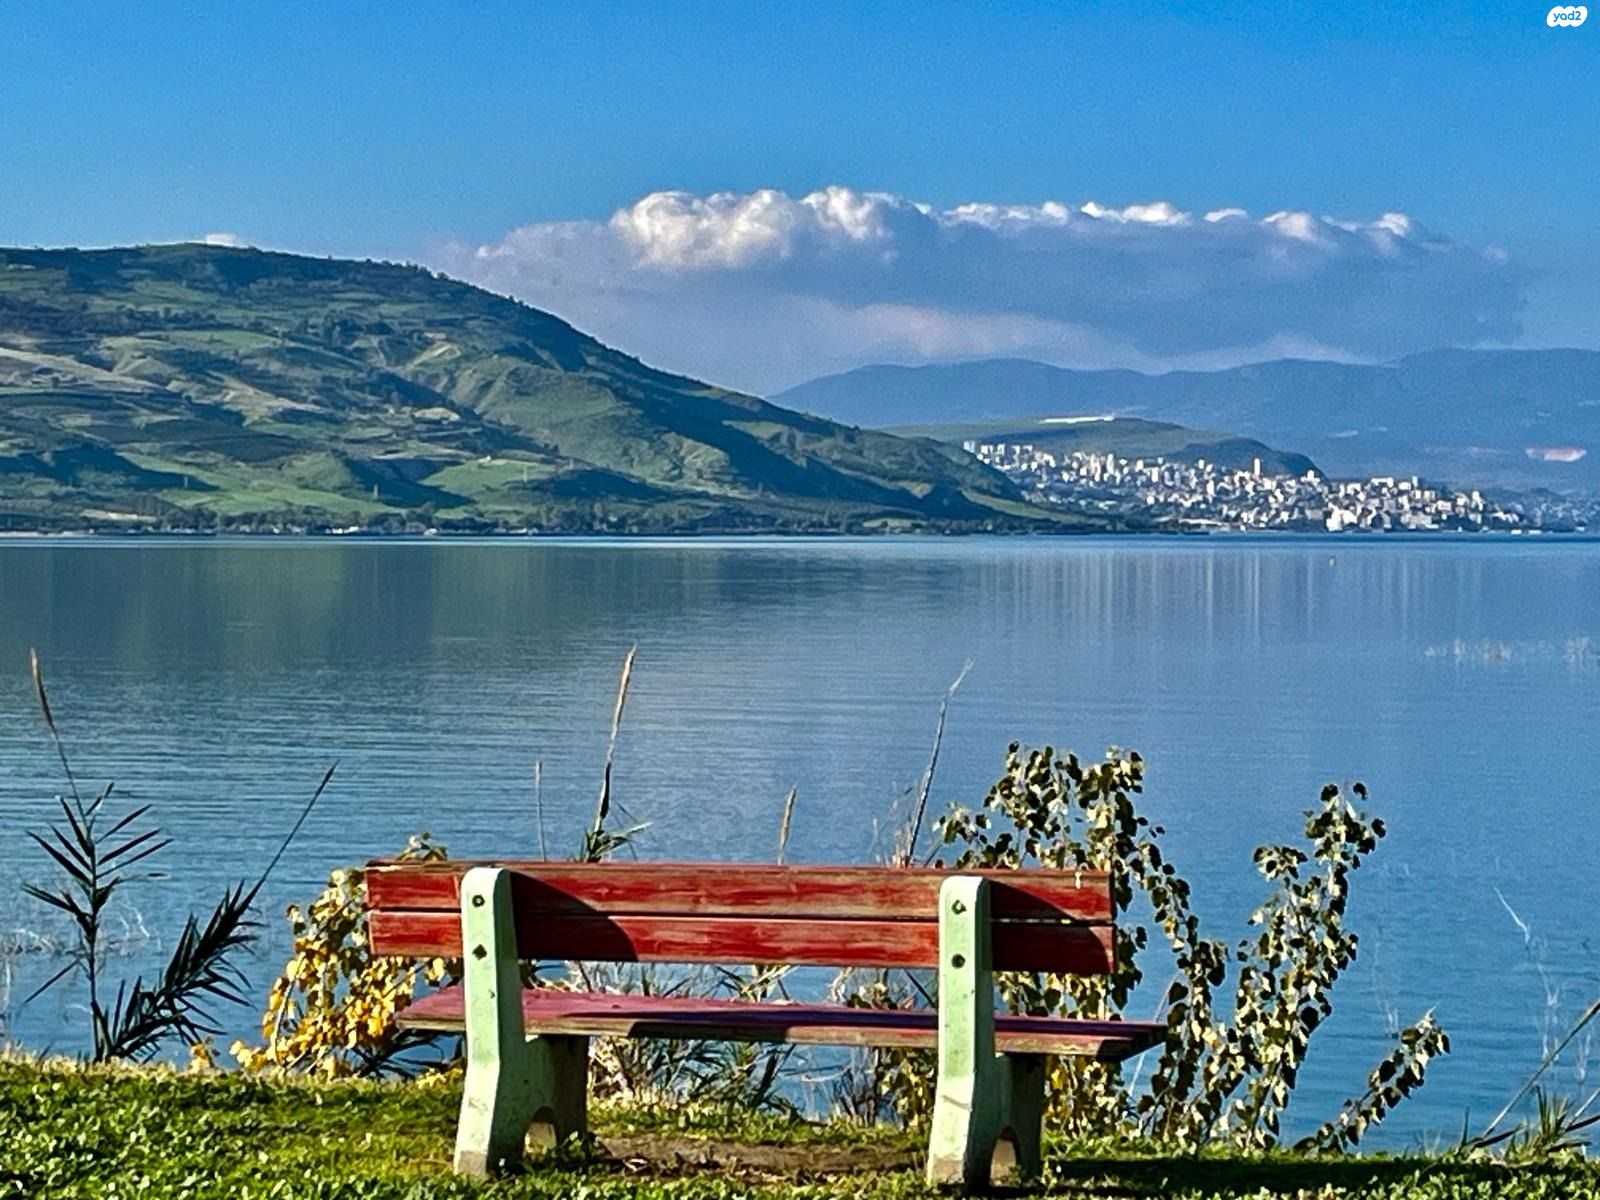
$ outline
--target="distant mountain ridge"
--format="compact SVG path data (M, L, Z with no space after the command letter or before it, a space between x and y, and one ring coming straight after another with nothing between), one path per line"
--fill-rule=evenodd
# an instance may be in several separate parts
M1415 354L1385 367L1285 359L1213 372L1184 371L1154 376L1124 370L1080 371L1025 360L1003 359L918 367L874 366L814 380L775 395L778 403L866 427L905 426L1026 417L1114 414L1224 431L1306 453L1330 474L1353 475L1372 472L1419 473L1466 483L1595 488L1600 485L1600 352L1580 350L1444 350Z
M954 448L850 428L645 366L542 311L415 267L185 244L95 251L0 249L0 528L330 526L629 531L1029 527L1057 519L1025 508L1011 483Z

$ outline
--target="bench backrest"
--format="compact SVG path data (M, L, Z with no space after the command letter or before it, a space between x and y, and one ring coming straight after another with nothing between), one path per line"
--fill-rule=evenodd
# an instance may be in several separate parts
M457 861L418 863L379 861L365 869L369 933L374 954L399 957L459 957L462 952L460 881L475 866L499 866L513 872L511 893L519 956L525 959L681 963L755 963L925 969L939 965L939 888L953 873L940 869L664 863L477 862ZM1002 870L961 872L989 879L993 969L1105 975L1114 968L1113 906L1108 876L1101 871Z

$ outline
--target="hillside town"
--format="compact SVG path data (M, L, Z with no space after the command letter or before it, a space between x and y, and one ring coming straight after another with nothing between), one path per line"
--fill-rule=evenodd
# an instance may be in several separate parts
M968 443L963 447L1022 486L1036 501L1084 510L1138 515L1195 529L1318 531L1363 531L1516 530L1547 527L1535 517L1486 497L1479 490L1457 491L1426 484L1418 479L1381 476L1360 480L1333 481L1312 470L1300 475L1264 473L1259 457L1249 469L1225 467L1201 458L1193 463L1080 452L1057 454L1026 443Z

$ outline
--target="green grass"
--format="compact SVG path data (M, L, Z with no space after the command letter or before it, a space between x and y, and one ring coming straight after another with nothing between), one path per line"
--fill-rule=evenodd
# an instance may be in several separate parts
M425 479L429 485L459 492L475 495L525 483L542 481L558 472L551 464L537 461L505 458L494 458L487 462L476 460L443 468Z
M458 1092L454 1085L271 1082L230 1074L193 1075L158 1069L86 1068L13 1060L0 1062L0 1197L294 1198L579 1197L712 1198L750 1196L790 1199L848 1196L880 1200L933 1195L919 1180L916 1138L902 1132L834 1123L821 1125L740 1111L596 1106L594 1125L603 1149L591 1155L545 1154L516 1176L485 1184L455 1177L448 1167ZM1180 1156L1140 1147L1055 1148L1047 1181L1031 1191L1011 1190L1011 1195L1229 1200L1373 1198L1377 1200L1552 1200L1600 1195L1600 1171L1581 1160L1518 1167L1452 1158Z

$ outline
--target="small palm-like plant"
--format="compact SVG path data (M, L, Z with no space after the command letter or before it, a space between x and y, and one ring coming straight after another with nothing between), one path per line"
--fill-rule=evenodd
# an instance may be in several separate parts
M68 916L74 938L65 963L32 992L29 1001L71 977L81 976L88 994L92 1060L148 1059L173 1040L191 1045L222 1031L210 1010L215 1002L243 1004L246 980L235 958L256 937L259 924L251 915L261 888L330 782L334 768L329 769L264 872L252 885L240 882L227 888L207 919L188 914L164 970L150 983L142 976L121 983L108 1001L102 971L107 950L106 917L113 899L129 884L149 877L134 869L172 843L147 819L149 805L140 806L112 819L113 784L85 802L49 702L37 653L30 654L30 667L38 704L67 781L67 793L57 798L62 816L42 833L29 830L29 836L64 873L53 888L25 882L23 892Z

